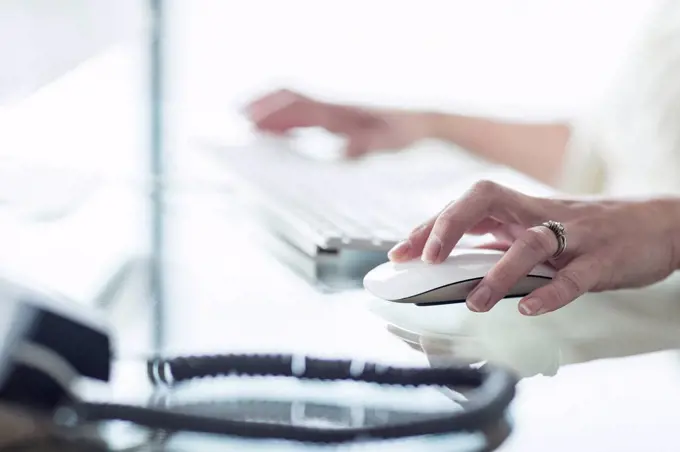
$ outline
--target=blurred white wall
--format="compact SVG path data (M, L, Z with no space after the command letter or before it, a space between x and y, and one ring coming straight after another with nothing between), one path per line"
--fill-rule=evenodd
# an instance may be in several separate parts
M253 93L279 86L292 86L327 97L347 100L456 109L487 109L498 114L521 115L569 115L591 100L606 82L644 15L656 1L586 0L367 0L320 1L316 0L258 0L240 1L218 0L170 1L173 6L173 52L170 57L181 104L197 109L236 105L247 100Z
M114 44L138 36L143 17L144 1L136 0L0 0L0 105L19 100L45 84L66 73L77 65Z
M657 0L247 0L168 0L168 105L173 114L170 140L204 133L230 136L229 129L240 129L238 108L258 93L284 85L331 99L529 117L571 116L595 98L608 79L648 10ZM0 0L0 152L86 166L135 168L146 165L145 145L148 68L145 59L149 0ZM2 99L15 99L54 79L49 89L25 102L26 108L6 109L3 121ZM128 47L118 45L110 58L102 58L102 52L113 44L130 43ZM90 59L85 70L72 71L80 62Z

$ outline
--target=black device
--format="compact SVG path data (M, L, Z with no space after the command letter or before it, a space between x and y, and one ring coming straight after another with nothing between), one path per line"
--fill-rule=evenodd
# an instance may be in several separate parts
M214 356L160 358L148 359L148 374L139 378L149 378L156 385L177 387L190 381L207 377L234 376L284 377L330 383L338 381L409 387L431 386L440 387L472 387L463 410L435 416L431 415L420 417L410 414L392 422L341 428L308 427L277 422L248 421L246 417L219 418L208 414L172 411L161 407L124 405L83 400L71 389L76 381L85 378L108 382L110 378L113 356L109 331L100 312L54 294L29 289L3 280L0 286L0 308L4 311L0 319L0 400L51 414L70 410L77 425L113 420L127 421L147 428L178 432L185 431L226 435L256 439L271 438L317 443L334 443L388 439L472 431L501 420L514 397L516 380L513 374L503 369L488 365L478 368L466 365L436 368L410 368L385 366L378 364L288 355L251 355L229 354ZM231 406L232 412L239 407L238 403Z

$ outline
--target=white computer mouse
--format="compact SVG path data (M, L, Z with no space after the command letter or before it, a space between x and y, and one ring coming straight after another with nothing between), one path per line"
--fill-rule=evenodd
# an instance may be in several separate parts
M366 274L363 281L365 289L378 298L394 302L414 304L420 306L427 306L465 302L467 296L477 284L498 261L504 255L502 251L474 249L455 250L444 262L437 264L427 264L418 259L403 263L388 262L380 265ZM515 285L505 298L521 297L546 284L554 277L555 270L547 264L539 264Z

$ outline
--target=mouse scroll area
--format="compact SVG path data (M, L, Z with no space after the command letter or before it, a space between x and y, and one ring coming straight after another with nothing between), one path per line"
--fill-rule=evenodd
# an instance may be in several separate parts
M440 306L441 305L465 303L468 295L475 288L482 278L475 278L448 285L417 295L394 301L400 303L410 303L422 307ZM549 283L553 278L543 276L529 275L520 280L507 294L503 299L524 297L539 288Z
M458 250L441 263L434 265L425 263L420 260L414 260L402 263L389 262L378 266L367 274L364 279L364 287L377 298L396 303L415 304L421 306L431 306L445 304L463 303L478 284L494 267L503 256L504 252L483 250ZM555 276L555 269L546 264L539 264L520 280L507 294L505 298L513 298L525 296L534 290L547 284Z

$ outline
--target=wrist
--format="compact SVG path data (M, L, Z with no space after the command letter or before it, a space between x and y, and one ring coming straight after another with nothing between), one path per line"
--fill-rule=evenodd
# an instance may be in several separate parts
M671 205L669 209L672 213L671 217L670 236L670 240L672 245L674 262L674 270L680 270L680 199L676 198L669 202Z
M422 139L446 139L447 135L446 130L451 128L451 116L443 113L433 112L420 112L418 115L418 119L422 132Z
M656 203L658 208L655 212L662 217L662 229L672 250L672 264L674 270L680 270L680 198L667 198Z

